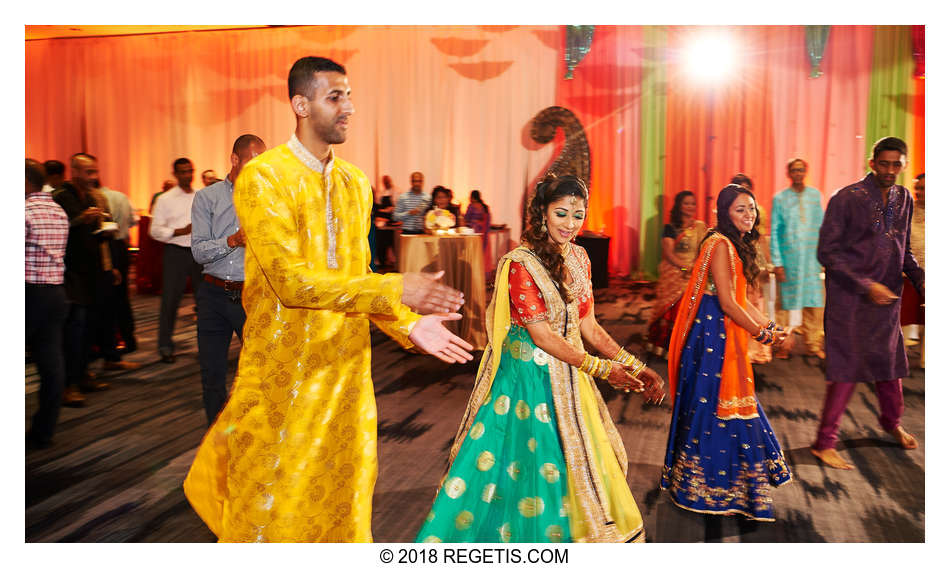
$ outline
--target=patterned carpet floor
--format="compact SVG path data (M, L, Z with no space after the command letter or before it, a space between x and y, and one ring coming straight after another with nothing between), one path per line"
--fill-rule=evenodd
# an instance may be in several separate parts
M905 408L904 427L918 437L920 449L905 452L878 427L875 393L864 385L859 386L842 421L840 450L857 468L849 472L821 466L808 451L816 431L825 381L816 359L796 354L791 358L756 367L756 391L789 461L795 481L773 491L776 522L759 523L728 517L698 515L676 507L658 486L671 409L667 401L660 407L644 406L637 395L601 390L625 443L629 462L628 481L643 516L648 542L924 542L925 373L916 367L919 349L910 348L913 373L904 383ZM182 303L176 331L179 358L173 366L160 363L156 348L158 296L133 297L140 348L126 359L145 363L138 371L101 374L113 387L105 392L91 394L86 408L64 408L53 447L25 452L25 541L30 542L212 542L215 538L189 507L180 486L205 430L196 347L195 326L190 296ZM373 370L379 417L379 475L374 496L373 529L376 542L411 542L431 506L451 442L472 387L476 364L450 366L428 357L405 352L375 329L373 333ZM598 319L614 338L635 350L640 345L653 298L653 285L612 277L610 288L595 293ZM26 363L25 419L35 410L37 379L34 365ZM666 361L653 359L651 366L666 377ZM240 346L236 338L231 345L232 365L236 364Z

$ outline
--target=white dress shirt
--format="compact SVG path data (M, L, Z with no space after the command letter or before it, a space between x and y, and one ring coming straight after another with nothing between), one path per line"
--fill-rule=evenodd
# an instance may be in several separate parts
M191 222L191 210L196 190L186 193L180 187L176 186L158 197L153 210L149 233L152 238L165 243L191 248L191 234L174 236L174 230L188 226Z

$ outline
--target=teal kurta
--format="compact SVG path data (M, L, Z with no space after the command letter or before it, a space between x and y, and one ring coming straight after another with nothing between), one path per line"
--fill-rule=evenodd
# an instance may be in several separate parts
M794 310L806 307L824 307L823 283L820 277L822 268L817 258L817 249L819 232L823 219L823 211L821 203L821 193L815 188L807 187L800 193L788 187L774 197L772 206L771 237L770 249L773 266L785 268L786 281L780 285L782 303L781 309Z

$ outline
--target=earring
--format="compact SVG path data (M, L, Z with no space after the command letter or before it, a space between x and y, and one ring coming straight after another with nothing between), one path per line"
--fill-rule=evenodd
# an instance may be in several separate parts
M543 219L542 222L542 232L545 233L547 232L546 219Z

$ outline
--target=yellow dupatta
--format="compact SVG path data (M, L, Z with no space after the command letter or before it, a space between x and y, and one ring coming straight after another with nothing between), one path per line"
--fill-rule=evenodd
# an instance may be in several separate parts
M713 233L703 244L694 266L676 318L671 339L668 372L670 387L671 403L675 401L676 387L679 378L680 362L684 345L693 324L698 322L696 314L708 283L712 255L716 246L724 244L728 249L735 300L740 306L745 307L747 282L743 274L743 265L732 242L721 233ZM716 414L721 420L754 418L758 416L751 363L748 356L749 334L726 315L724 319L725 335L725 352L720 377L720 387Z

